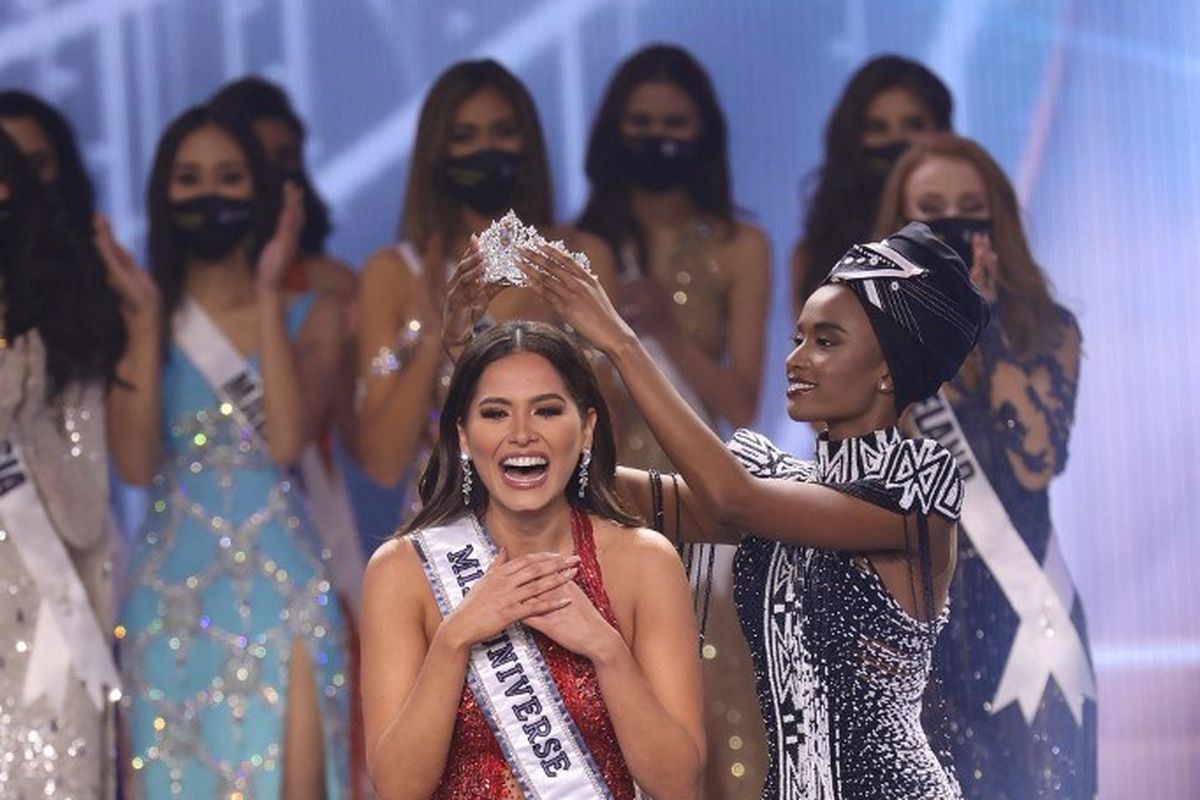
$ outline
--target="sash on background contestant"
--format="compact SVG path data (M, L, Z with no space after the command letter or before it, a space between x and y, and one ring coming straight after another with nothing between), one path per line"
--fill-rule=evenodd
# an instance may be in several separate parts
M1087 650L1070 617L1075 595L1056 537L1052 534L1044 561L1040 565L1013 524L974 453L944 392L913 405L913 419L921 435L937 440L957 457L965 492L960 527L994 577L1020 621L989 712L995 714L1016 701L1027 724L1032 723L1051 678L1055 680L1077 724L1082 725L1084 700L1096 698L1096 684Z
M35 583L41 600L37 617L37 624L23 685L22 702L29 705L44 696L56 710L62 711L70 679L82 680L90 699L98 711L102 710L111 692L119 696L120 681L104 630L92 607L82 581L41 499L15 440L0 440L0 528L14 544L27 572Z

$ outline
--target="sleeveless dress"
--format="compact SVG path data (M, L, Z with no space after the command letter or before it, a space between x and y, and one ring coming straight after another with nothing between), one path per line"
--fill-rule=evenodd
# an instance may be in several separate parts
M1081 724L1077 722L1056 683L1050 680L1032 722L1027 723L1016 703L994 713L990 707L1014 641L1019 620L989 568L971 544L968 530L959 535L958 569L950 590L955 613L936 650L939 672L944 678L942 690L953 725L950 744L965 796L990 800L1032 800L1036 798L1090 799L1097 795L1097 708L1094 699L1085 699ZM956 379L951 404L974 454L1015 527L1039 565L1057 556L1047 488L1028 490L1018 480L1011 458L1034 472L1048 469L1044 455L1026 441L1026 424L999 384L1001 374L1031 380L1039 371L1048 377L1048 395L1041 397L1022 385L1006 389L1038 400L1034 407L1044 416L1054 459L1054 475L1065 469L1078 377L1068 365L1078 361L1078 351L1064 356L1055 351L1025 360L1011 350L998 323L987 328L978 348L981 380L971 387ZM1068 310L1057 308L1058 322L1067 348L1081 341L1077 323ZM1086 649L1088 640L1083 606L1077 594L1068 610Z
M954 776L935 754L921 723L922 696L927 684L934 640L949 615L946 608L931 622L915 619L899 605L865 557L855 553L815 549L748 535L739 546L734 567L735 601L754 661L759 699L768 734L769 764L762 800L913 800L942 800L962 797ZM900 514L932 512L956 521L962 500L962 486L954 456L932 440L905 440L895 428L837 442L819 439L816 463L800 461L757 434L740 429L729 444L733 453L755 476L819 483Z
M72 384L51 402L47 402L44 344L34 329L13 340L11 350L0 349L0 441L11 437L19 443L33 483L83 585L105 640L112 640L113 594L112 559L115 541L108 523L108 477L104 422L104 391L102 386ZM36 577L26 567L7 521L0 513L0 797L13 800L68 796L77 800L108 800L115 796L113 708L109 703L97 710L84 685L72 670L61 708L57 708L43 695L27 704L22 697L28 668L33 657L43 599Z
M244 800L275 800L281 794L290 656L293 642L302 642L312 665L322 724L326 798L342 799L348 782L349 693L344 625L316 535L288 478L222 406L203 376L174 343L162 370L163 460L151 490L150 509L135 542L130 567L131 588L122 606L120 651L126 694L128 798L238 797ZM304 295L288 312L289 335L295 337L314 296Z
M704 625L701 655L707 752L700 797L704 800L751 800L761 793L767 762L766 738L755 695L753 669L747 645L740 629L732 595L733 546L720 544L686 545L680 548L696 599L697 615ZM677 324L712 358L720 362L726 356L729 319L729 282L736 277L723 272L712 255L715 233L710 225L697 223L682 228L665 274L653 276L671 299L671 310ZM633 402L629 399L614 410L620 464L632 467L668 471L675 470ZM715 430L719 424L671 361L666 351L652 338L642 337L642 342L687 402ZM630 247L621 252L622 277L635 277L642 274Z
M533 635L560 693L567 711L579 729L614 800L634 800L634 785L616 738L592 662L535 631ZM469 687L464 685L443 777L431 800L499 800L520 797L503 754ZM608 623L616 627L616 620L604 587L589 517L572 509L572 534L574 551L580 558L575 581Z

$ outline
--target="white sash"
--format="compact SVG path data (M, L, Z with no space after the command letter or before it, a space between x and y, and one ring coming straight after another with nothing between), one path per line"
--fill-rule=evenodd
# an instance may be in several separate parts
M1049 679L1054 677L1078 725L1082 723L1084 698L1096 698L1096 686L1088 654L1069 614L1075 594L1055 535L1051 535L1044 563L1040 565L1019 534L977 460L944 393L914 405L914 420L922 435L937 440L957 457L965 488L961 526L1019 617L1019 625L990 710L993 715L1013 702L1017 702L1028 724L1034 719Z
M82 582L59 535L47 513L15 441L0 439L0 517L27 571L35 583L41 599L36 629L25 676L22 701L30 705L43 695L58 710L62 710L72 672L82 682L97 710L102 710L110 689L119 696L120 682L109 644L97 619Z
M257 437L259 446L266 446L266 419L263 382L258 373L232 344L198 303L192 297L185 297L173 320L173 340L198 370L221 400L230 403L233 413L243 429L250 431Z
M196 367L219 398L232 406L232 412L243 429L252 431L258 445L266 448L266 422L263 380L257 371L239 352L194 299L187 297L176 314L173 323L174 342ZM297 468L311 518L317 530L323 549L328 550L331 577L338 594L346 598L354 610L358 611L364 563L357 541L354 518L347 490L339 474L328 474L316 444L308 444L302 452Z
M471 650L467 681L477 703L486 718L525 797L531 800L574 800L580 798L612 798L610 792L582 736L568 712L541 653L527 628L518 622ZM443 617L448 615L459 605L473 584L483 576L495 556L495 546L474 515L466 514L445 525L420 531L411 535Z
M355 517L347 488L341 474L334 468L327 467L317 445L311 444L304 449L296 466L304 496L307 500L311 519L317 530L322 546L330 555L328 562L332 582L339 595L347 600L356 617L360 610L362 581L365 567L363 554L359 544Z

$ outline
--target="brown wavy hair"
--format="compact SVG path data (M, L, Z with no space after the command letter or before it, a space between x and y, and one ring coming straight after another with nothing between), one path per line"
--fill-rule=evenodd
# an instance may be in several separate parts
M435 234L450 239L461 225L461 203L450 194L441 178L440 170L457 110L464 101L483 89L494 88L512 104L517 128L522 138L524 163L517 181L512 204L514 210L523 222L541 228L553 224L553 194L543 132L533 98L521 81L502 65L491 59L458 62L441 74L430 89L421 109L398 232L399 236L420 248Z
M909 221L904 210L904 191L910 175L921 163L932 157L954 158L970 163L983 179L993 223L992 242L998 257L997 292L1000 305L998 318L1009 341L1019 355L1028 356L1057 345L1060 328L1050 281L1032 256L1021 220L1016 193L1001 167L980 145L969 139L948 133L939 133L923 137L914 143L897 162L884 188L874 232L875 238L881 238L898 229Z
M513 353L534 353L546 359L562 377L571 398L582 414L594 409L596 413L589 478L583 497L579 498L579 469L577 465L564 490L570 504L582 511L629 526L641 525L641 521L625 509L616 492L615 481L617 461L612 421L595 373L582 352L561 329L539 322L518 320L499 323L474 339L466 348L456 366L440 416L437 442L419 482L422 509L398 535L442 524L460 516L465 510L458 426L465 418L480 378L487 366ZM470 509L477 512L487 507L488 493L481 480L475 480L472 487Z

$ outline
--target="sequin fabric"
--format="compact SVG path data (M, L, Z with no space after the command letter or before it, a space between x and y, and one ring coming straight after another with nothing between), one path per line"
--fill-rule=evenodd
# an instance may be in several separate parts
M1032 722L1028 724L1016 704L995 712L990 706L1011 650L1019 620L983 559L974 551L967 531L959 533L958 568L949 594L955 612L939 642L936 657L951 725L950 744L957 772L967 796L1003 800L1034 800L1038 798L1089 799L1097 795L1097 705L1092 699L1085 699L1082 725L1077 723L1054 681L1050 682ZM999 325L992 323L979 344L982 379L972 385L956 379L951 403L977 461L1037 563L1045 563L1054 534L1047 488L1028 489L1014 471L1013 459L1030 471L1061 472L1067 464L1069 430L1073 419L1078 376L1071 362L1078 362L1079 328L1070 312L1059 306L1057 316L1065 346L1025 359L1011 349ZM1071 619L1086 647L1088 639L1084 609L1077 595L1070 609ZM1045 428L1049 434L1050 451L1030 444L1029 427ZM1024 419L1008 397L1015 395L1029 400L1018 404L1028 412ZM1034 392L1033 385L1048 387L1047 392Z
M82 683L72 675L61 710L42 696L32 703L23 702L22 691L35 640L42 595L26 568L4 520L0 516L0 799L19 800L58 798L77 800L110 800L114 795L113 706L96 709ZM112 567L106 520L107 479L102 387L69 386L56 403L45 403L44 352L39 345L20 379L1 389L15 394L0 404L0 439L15 434L21 438L33 479L87 591L92 609L108 630L111 626ZM23 351L0 354L11 363ZM21 338L37 336L35 330Z
M933 639L948 617L947 609L931 622L917 621L901 608L874 571L859 566L853 553L818 550L750 536L739 546L734 569L735 601L754 661L759 699L767 726L770 760L763 800L960 798L962 794L952 773L936 756L921 724L922 696L928 680ZM757 476L820 483L899 512L916 510L926 514L955 507L954 495L962 496L956 470L936 488L928 476L944 474L944 462L954 458L939 446L903 440L894 429L836 443L819 442L816 462L803 462L778 449L765 437L743 430L736 433L729 446L745 466ZM925 486L912 486L925 475Z
M633 782L623 757L600 688L594 667L589 660L570 651L538 632L534 632L534 637L558 688L566 709L579 729L614 800L634 800ZM498 800L521 797L501 750L469 688L464 686L444 773L432 800ZM591 521L586 515L572 510L572 534L574 551L580 558L575 581L609 624L617 626L604 586L595 547Z
M120 611L120 657L126 692L124 711L128 736L124 766L128 798L212 797L260 800L280 798L283 767L284 722L289 692L289 662L294 642L301 644L312 665L322 727L326 798L343 798L348 784L349 719L346 632L316 533L290 483L177 347L172 346L163 370L163 461L150 493L150 508L136 539L129 569L131 586ZM302 300L289 311L289 331L295 336L308 304Z
M736 616L732 594L732 567L734 548L729 545L696 545L683 557L696 598L708 597L707 615L702 608L703 600L697 600L698 614L705 626L701 653L707 756L702 779L702 797L706 800L752 800L762 791L767 761L765 733L755 694L752 661ZM651 276L668 298L670 310L678 326L718 364L727 357L731 273L719 264L714 254L719 238L711 225L694 219L678 227L670 252ZM613 406L621 436L618 443L621 464L644 469L653 468L670 473L674 468L631 399ZM643 342L695 410L714 428L718 425L675 367L664 349L653 338L643 337ZM642 275L634 247L622 248L621 266L626 278ZM710 575L702 566L711 556L713 569Z

